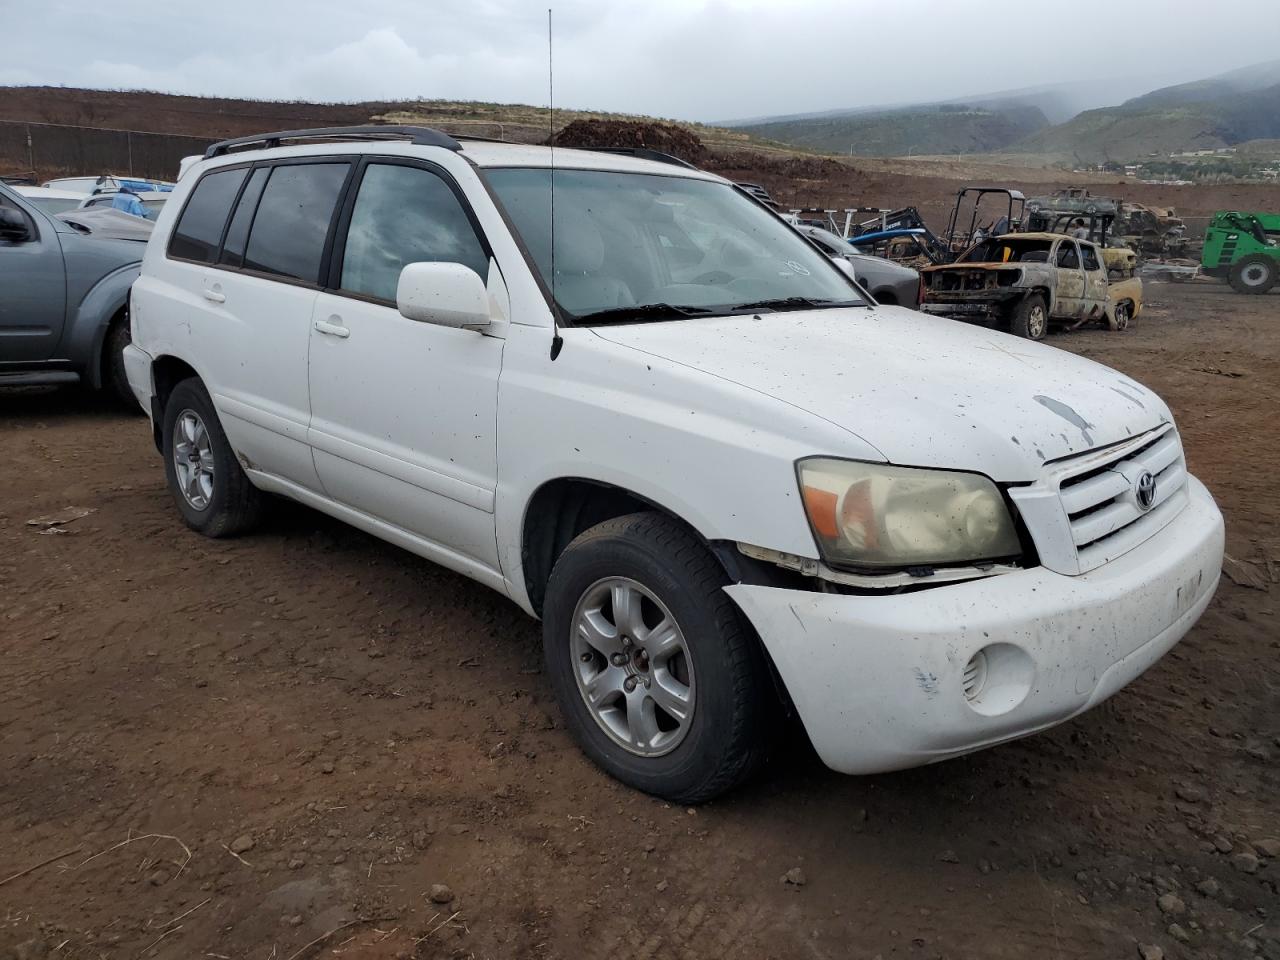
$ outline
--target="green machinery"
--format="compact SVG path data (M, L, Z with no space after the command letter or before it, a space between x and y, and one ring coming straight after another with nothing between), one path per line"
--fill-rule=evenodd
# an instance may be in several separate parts
M1238 293L1264 294L1272 288L1280 277L1280 214L1274 214L1222 211L1215 214L1206 231L1202 257L1202 266L1204 274L1228 281Z

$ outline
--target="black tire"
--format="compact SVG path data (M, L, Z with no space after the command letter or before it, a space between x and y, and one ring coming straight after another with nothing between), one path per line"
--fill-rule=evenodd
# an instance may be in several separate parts
M102 351L102 387L127 407L135 411L141 409L128 381L124 360L124 350L131 342L131 331L128 313L125 311L113 321L105 336Z
M639 790L682 804L702 803L739 785L760 767L783 722L762 647L723 588L728 582L722 567L697 538L681 524L659 513L637 513L606 521L579 535L565 550L554 566L546 591L543 626L544 655L550 680L568 729L588 757L616 779ZM664 604L681 631L697 687L687 732L674 749L660 756L640 756L616 742L592 713L580 691L572 639L578 602L603 580L623 576L641 585Z
M1127 301L1123 301L1114 305L1113 312L1113 319L1110 326L1113 331L1122 331L1128 328L1132 317L1132 305Z
M1232 266L1228 280L1236 292L1244 294L1266 294L1276 283L1280 260L1264 255L1256 254L1243 258Z
M1048 331L1048 310L1044 297L1040 294L1031 294L1020 301L1014 308L1010 317L1010 329L1014 335L1033 340L1042 340Z
M254 487L243 470L228 442L206 388L197 378L191 378L178 383L169 396L162 417L162 448L168 485L185 523L194 530L213 538L227 537L246 532L258 523L262 515L265 495ZM203 507L195 506L180 488L174 454L175 435L180 419L188 412L195 413L207 431L208 447L212 462L211 490Z

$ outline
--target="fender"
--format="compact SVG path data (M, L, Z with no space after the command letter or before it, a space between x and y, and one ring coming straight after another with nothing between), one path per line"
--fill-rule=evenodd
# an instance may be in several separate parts
M83 379L94 389L101 388L102 372L101 355L106 333L112 320L128 303L130 289L140 272L140 263L133 263L115 269L98 280L77 305L69 326L68 355L72 357L87 357L88 361L82 372Z

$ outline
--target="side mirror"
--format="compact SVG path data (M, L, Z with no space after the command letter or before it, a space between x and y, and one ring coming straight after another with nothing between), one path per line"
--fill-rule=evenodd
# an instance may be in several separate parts
M459 263L420 262L408 264L402 269L398 283L396 300L399 313L410 320L457 328L478 329L489 325L491 321L488 294L484 282L474 270Z
M0 207L0 240L12 242L24 242L30 240L32 235L30 226L25 216L19 211L5 207Z
M853 265L844 256L835 256L831 258L836 267L842 271L851 281L858 282Z

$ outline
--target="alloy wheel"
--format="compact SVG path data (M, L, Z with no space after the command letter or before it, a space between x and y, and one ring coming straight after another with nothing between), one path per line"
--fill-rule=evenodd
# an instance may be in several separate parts
M180 413L175 423L172 454L178 486L184 499L194 510L201 511L208 507L213 493L215 473L214 461L209 434L205 424L199 414L188 408Z
M643 757L661 756L676 748L689 732L695 707L696 688L693 667L681 629L665 605L641 583L626 577L609 577L596 582L584 592L575 609L570 637L577 688L594 720L609 737L632 754Z

